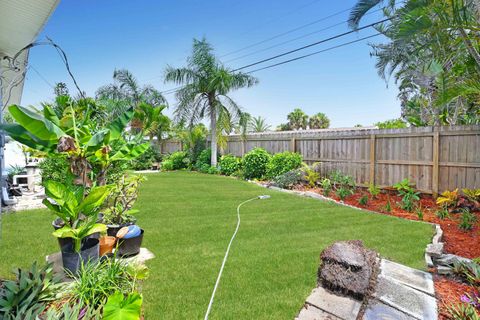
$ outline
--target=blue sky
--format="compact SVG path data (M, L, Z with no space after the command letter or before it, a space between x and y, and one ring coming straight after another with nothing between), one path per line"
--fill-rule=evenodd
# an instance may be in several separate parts
M162 75L166 65L183 66L190 51L192 39L205 36L214 47L217 55L225 61L305 35L345 21L349 14L345 12L260 45L231 55L224 55L298 27L350 8L356 1L300 0L296 1L212 0L208 1L190 0L147 1L107 0L62 0L38 39L50 37L66 51L73 71L82 89L92 96L99 86L111 82L114 68L128 68L142 84L150 83L162 91L176 86L163 83ZM274 68L255 73L261 82L256 87L235 92L231 94L245 110L255 116L264 116L273 127L286 120L286 114L300 106L308 115L323 111L331 120L332 127L345 127L357 124L370 125L378 121L399 117L400 109L395 83L386 84L377 74L367 41L357 43ZM74 88L57 53L50 47L34 47L30 53L31 68L27 75L22 104L29 105L51 100L53 96L52 84L62 81L66 82L74 93ZM229 67L236 68L317 41L348 30L344 23L304 38L240 59L226 63ZM287 56L274 62L323 49L372 34L374 30L367 30ZM171 105L166 114L171 114L175 106L174 95L166 95ZM380 16L374 13L366 18L362 24L378 20ZM382 41L380 37L369 41Z

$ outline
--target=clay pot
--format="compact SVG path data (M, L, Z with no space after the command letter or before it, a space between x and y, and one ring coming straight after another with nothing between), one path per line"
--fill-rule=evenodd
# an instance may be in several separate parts
M100 248L99 253L100 256L106 255L104 254L112 253L114 246L115 246L116 238L112 236L104 236L99 239Z

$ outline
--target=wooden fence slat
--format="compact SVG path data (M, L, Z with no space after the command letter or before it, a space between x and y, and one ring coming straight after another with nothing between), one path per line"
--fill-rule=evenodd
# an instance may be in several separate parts
M376 137L373 133L370 137L370 160L369 183L374 185L375 183L375 175L376 155Z

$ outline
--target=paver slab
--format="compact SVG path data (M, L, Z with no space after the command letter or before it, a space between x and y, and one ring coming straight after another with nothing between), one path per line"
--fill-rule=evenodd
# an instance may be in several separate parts
M392 278L397 281L403 284L426 293L434 296L434 286L433 279L431 274L396 263L388 260L382 259L381 262L381 275Z
M367 309L366 309L362 319L365 320L411 320L415 318L400 311L392 307L378 301L371 300L368 305Z
M296 320L342 320L342 319L332 315L317 308L313 306L306 304L302 309L298 315L295 319Z
M351 298L334 294L329 292L322 287L318 287L313 290L311 294L306 301L307 303L336 316L342 319L347 320L355 320L359 312L361 307L361 303Z

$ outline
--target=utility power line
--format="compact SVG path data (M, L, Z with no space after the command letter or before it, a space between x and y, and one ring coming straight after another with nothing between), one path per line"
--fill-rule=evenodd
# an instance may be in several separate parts
M276 59L280 57L288 55L308 48L313 47L326 42L331 41L362 30L369 28L381 23L391 20L391 18L388 18L366 25L356 29L339 34L333 36L295 49L264 59L238 68L233 70L233 72L239 71L256 65Z
M44 81L47 85L53 89L54 89L54 87L40 72L30 63L29 65L32 70Z

